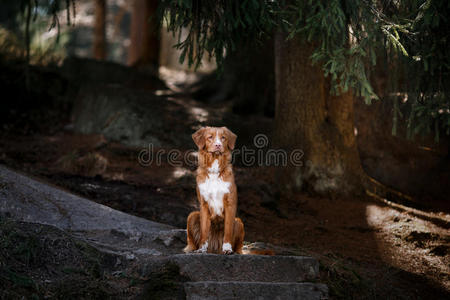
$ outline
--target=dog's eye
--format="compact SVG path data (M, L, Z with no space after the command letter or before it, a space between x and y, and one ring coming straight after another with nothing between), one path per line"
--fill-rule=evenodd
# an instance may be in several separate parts
M211 140L212 138L212 136L208 136L208 138L206 139Z
M222 140L225 140L225 136L222 136Z

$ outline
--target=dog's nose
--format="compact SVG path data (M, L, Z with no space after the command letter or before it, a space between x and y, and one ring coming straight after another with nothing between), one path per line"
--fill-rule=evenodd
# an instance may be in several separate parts
M217 149L220 149L221 147L221 145L219 144L215 144L215 148Z

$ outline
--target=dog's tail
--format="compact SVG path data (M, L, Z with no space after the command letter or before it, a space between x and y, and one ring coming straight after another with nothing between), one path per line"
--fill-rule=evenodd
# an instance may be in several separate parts
M270 249L253 249L251 250L243 250L243 254L250 255L259 255L274 256L276 255L274 251Z

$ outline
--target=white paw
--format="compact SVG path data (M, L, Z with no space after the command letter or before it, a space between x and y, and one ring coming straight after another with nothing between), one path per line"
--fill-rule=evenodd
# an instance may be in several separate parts
M232 254L233 252L232 247L230 243L224 243L222 247L223 254Z
M194 251L196 253L206 253L208 248L208 241L206 241L200 248Z

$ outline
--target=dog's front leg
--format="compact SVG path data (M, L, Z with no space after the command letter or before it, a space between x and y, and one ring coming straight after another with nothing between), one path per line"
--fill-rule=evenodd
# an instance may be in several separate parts
M234 225L236 213L236 202L232 200L232 195L229 194L225 196L224 201L225 206L224 213L225 214L224 219L224 236L223 240L222 249L223 254L232 254L233 252L232 246Z
M207 252L208 248L208 242L210 231L211 223L211 219L210 215L209 208L206 202L202 201L200 212L200 225L201 229L200 248L195 252L203 253Z

